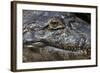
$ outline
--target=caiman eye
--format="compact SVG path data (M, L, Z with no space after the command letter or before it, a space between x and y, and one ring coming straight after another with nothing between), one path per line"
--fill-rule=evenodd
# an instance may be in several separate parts
M58 22L51 22L51 24L56 25L54 24L58 24Z

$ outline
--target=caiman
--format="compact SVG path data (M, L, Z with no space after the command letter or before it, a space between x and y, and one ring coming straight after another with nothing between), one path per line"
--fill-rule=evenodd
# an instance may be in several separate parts
M32 44L32 46L50 46L55 47L60 49L69 50L78 50L91 49L91 35L90 37L91 33L90 35L91 28L90 30L90 24L89 24L86 22L77 17L72 18L72 20L63 19L63 18L56 16L50 18L49 17L48 22L44 23L47 25L43 27L42 28L37 30L34 26L36 24L29 24L31 25L27 28L24 28L25 33L24 31L23 33L24 41L25 44ZM65 22L68 21L67 23ZM26 30L28 31L25 31Z

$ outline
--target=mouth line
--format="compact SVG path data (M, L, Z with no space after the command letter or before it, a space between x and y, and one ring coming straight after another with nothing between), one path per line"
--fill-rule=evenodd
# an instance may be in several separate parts
M58 45L50 44L46 42L45 43L41 42L39 42L35 43L37 42L34 43L24 44L24 47L31 48L40 48L48 46L54 47L59 49L68 50L74 51L81 50L86 50L91 49L91 47L83 46L84 47L74 46L68 46L64 47L63 45ZM39 44L38 45L38 43L39 43Z

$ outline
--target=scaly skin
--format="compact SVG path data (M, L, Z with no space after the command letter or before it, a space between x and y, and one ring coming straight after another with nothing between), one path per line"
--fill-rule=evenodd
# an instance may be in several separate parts
M51 20L55 21L52 19L50 19L49 26L47 26L47 27L37 31L29 31L32 35L32 40L33 44L37 42L40 42L46 45L52 46L60 49L71 50L77 50L82 49L80 50L86 49L90 49L91 47L90 38L90 34L87 33L91 30L85 27L80 27L80 28L88 30L88 32L81 31L75 28L78 28L78 26L74 26L78 24L79 26L78 22L76 23L77 22L70 23L66 25L64 24L63 26L57 29L55 29L56 27L55 28L54 26L54 30L52 26L52 29L50 25L51 21ZM62 26L61 25L56 24L58 28L60 26Z

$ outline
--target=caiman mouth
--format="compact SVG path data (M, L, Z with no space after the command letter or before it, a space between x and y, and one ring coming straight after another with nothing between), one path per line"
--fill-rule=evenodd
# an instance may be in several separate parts
M34 58L34 53L39 54L41 54L45 61L47 60L48 62L49 59L52 60L51 57L54 57L54 59L58 60L59 57L59 60L70 60L85 59L91 59L91 48L89 48L89 46L83 48L85 49L81 49L81 47L77 46L67 46L66 48L62 48L61 46L61 48L57 46L52 45L48 45L41 42L35 42L37 43L32 43L27 45L26 43L26 45L24 44L23 48L27 49L25 50L30 50L31 51L31 55L32 53ZM31 61L35 61L33 60L35 59L31 60Z
M91 46L89 45L81 46L77 45L73 45L69 44L71 45L65 44L67 45L63 44L56 44L56 45L51 43L45 42L47 41L42 40L42 42L39 41L35 42L30 42L24 43L24 47L30 48L34 47L32 48L37 47L39 47L37 48L42 47L49 46L57 48L64 50L78 51L79 50L90 50L91 48Z

